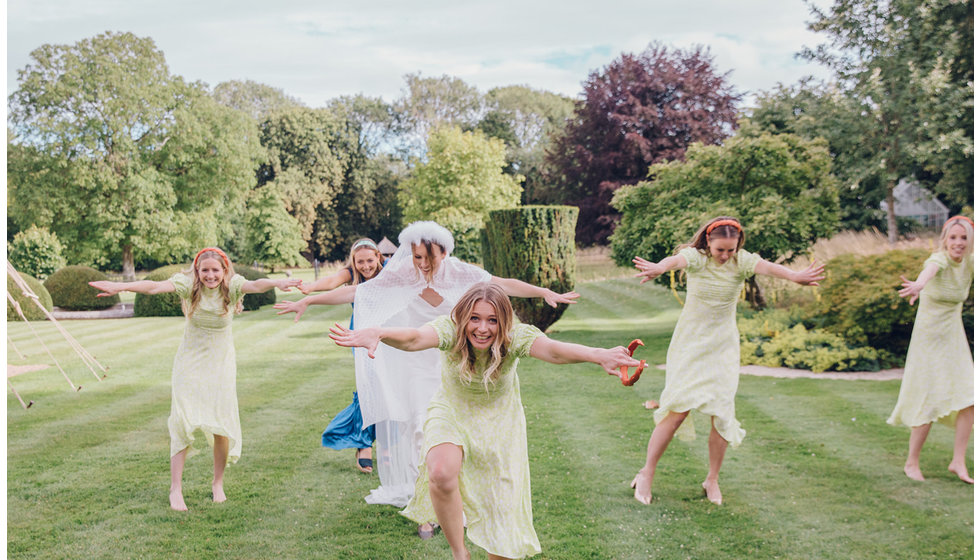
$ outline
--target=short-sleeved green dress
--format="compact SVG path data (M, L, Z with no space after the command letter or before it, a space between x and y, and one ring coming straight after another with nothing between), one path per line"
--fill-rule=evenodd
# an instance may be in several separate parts
M447 353L456 342L456 327L447 315L427 323L438 332L439 349L443 351L441 385L430 402L424 424L423 458L413 497L401 514L419 523L437 522L430 498L425 456L432 447L442 443L451 443L462 447L463 457L459 481L469 540L490 553L510 558L521 558L540 553L540 545L533 527L525 419L516 368L520 358L528 355L533 341L544 333L532 325L516 324L510 333L512 342L496 383L487 389L480 380L467 384L460 380L459 365ZM485 354L477 359L477 372L485 361Z
M962 320L962 307L973 281L974 259L971 253L957 264L942 251L930 255L925 264L938 265L938 272L921 291L897 403L887 422L892 425L919 426L937 421L954 426L957 412L974 404L974 364Z
M723 266L691 246L677 253L686 260L687 294L683 309L674 330L667 354L665 386L660 398L660 406L654 413L655 422L659 423L670 411L681 412L696 410L715 418L715 427L721 436L733 446L739 445L745 434L736 418L734 401L739 379L740 357L739 337L735 317L736 305L746 279L752 276L760 256L740 249L736 259L730 259ZM695 435L692 419L689 414L675 434L681 440L692 440Z
M171 442L171 457L191 445L194 440L193 433L199 429L203 432L209 445L213 445L213 435L229 437L228 464L236 462L241 455L242 439L236 388L236 360L231 323L236 304L244 296L242 289L246 278L236 274L229 281L230 302L225 312L219 289L202 288L202 295L196 311L186 320L184 337L177 351L172 372L172 405L168 424ZM185 300L190 298L193 279L179 272L170 278L178 296ZM192 446L187 455L197 453Z

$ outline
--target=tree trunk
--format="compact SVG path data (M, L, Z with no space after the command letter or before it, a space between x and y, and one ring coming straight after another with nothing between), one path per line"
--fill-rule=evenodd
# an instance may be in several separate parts
M755 275L746 280L746 300L754 310L759 310L766 308L767 304L762 287L757 283Z
M889 244L893 245L898 241L897 226L897 222L895 214L895 210L894 189L896 185L892 184L888 189L886 197L887 227Z
M125 281L136 281L134 260L132 246L130 243L124 243L122 247L122 273Z

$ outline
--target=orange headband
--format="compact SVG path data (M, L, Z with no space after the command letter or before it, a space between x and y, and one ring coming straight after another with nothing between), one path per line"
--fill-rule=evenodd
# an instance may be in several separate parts
M724 219L712 223L707 226L705 234L710 234L713 230L720 226L726 225L731 226L735 228L740 232L742 232L742 227L737 221L729 219Z
M970 224L971 228L974 227L973 221L967 217L959 215L950 218L945 222L942 229L945 230L948 225L952 222L956 220L964 220Z
M198 252L194 259L193 264L196 270L198 260L203 253L211 251L216 253L223 259L226 269L230 268L230 262L227 256L221 249L213 247L206 247Z

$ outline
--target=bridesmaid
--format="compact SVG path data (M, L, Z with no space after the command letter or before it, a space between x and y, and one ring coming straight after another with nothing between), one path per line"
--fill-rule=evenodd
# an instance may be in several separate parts
M933 421L955 426L953 459L947 468L965 482L972 484L973 480L967 468L965 456L973 426L974 402L974 364L962 321L962 307L973 281L973 221L962 216L956 216L945 222L941 235L942 250L931 255L926 261L921 272L914 282L901 276L903 288L898 292L901 297L908 297L910 304L920 300L911 337L898 401L887 423L911 427L908 455L904 468L905 475L916 481L924 480L919 464L920 453Z

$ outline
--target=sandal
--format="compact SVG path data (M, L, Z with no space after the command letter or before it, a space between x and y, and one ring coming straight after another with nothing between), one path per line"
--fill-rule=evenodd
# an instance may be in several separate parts
M437 529L438 529L439 525L435 523L424 523L426 524L419 525L417 531L419 537L423 540L427 540L433 538ZM423 528L427 526L429 527L427 529Z
M361 449L357 449L355 454L356 462L356 466L360 472L364 473L369 474L373 472L373 460L370 458L363 458L359 457L359 453L363 450Z

